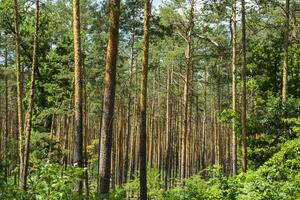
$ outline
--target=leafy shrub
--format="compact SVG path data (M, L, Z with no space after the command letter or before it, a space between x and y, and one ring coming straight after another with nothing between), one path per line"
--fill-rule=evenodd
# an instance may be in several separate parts
M110 194L111 199L119 200L124 199L138 199L139 197L139 176L137 176L132 180L131 180L127 183L121 186L120 186L111 192L111 196ZM163 194L163 188L162 190L163 183L159 174L157 170L153 168L148 168L147 173L147 179L148 195L150 199L161 199Z
M28 181L28 196L30 196L30 199L52 200L69 199L75 199L74 192L75 184L78 180L78 177L83 173L82 169L78 168L72 167L71 166L64 170L59 164L49 163L41 164L36 168L32 169L31 174Z
M13 181L9 180L7 181L9 182L5 182L3 177L0 174L0 199L7 200L17 200L21 199L24 195L24 193L17 187L16 186Z

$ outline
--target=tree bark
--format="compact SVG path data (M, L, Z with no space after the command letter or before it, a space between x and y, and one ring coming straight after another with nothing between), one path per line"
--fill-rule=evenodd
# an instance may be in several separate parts
M245 0L241 0L242 10L242 56L241 63L242 61L241 79L242 83L241 86L242 86L241 90L242 96L241 95L242 105L242 120L241 118L242 124L242 152L243 162L242 160L243 171L246 172L247 170L247 138L246 115L247 110L246 103L246 81L247 83L246 76L247 65L246 54L246 28L245 9Z
M118 49L119 31L120 0L110 0L109 5L110 10L109 17L109 34L107 50L106 55L106 63L104 79L104 86L103 109L102 121L100 145L99 168L99 195L103 198L109 198L110 169L111 171L111 154L112 142L113 122L114 108L115 96L116 74L116 69Z
M290 4L290 0L286 0L285 3L285 17L284 36L284 46L283 44L284 52L284 59L283 70L283 74L282 93L282 100L284 104L286 103L288 94L288 61L289 57L288 56L289 38L289 21Z
M80 0L73 0L73 23L74 45L74 99L75 119L74 123L75 127L75 133L74 137L75 141L74 148L74 158L73 162L76 167L83 168L83 91L82 58L81 52L80 19ZM76 184L76 190L79 195L83 194L82 193L83 183L83 175L81 175L79 180Z
M184 106L184 130L182 134L181 145L181 180L182 182L185 177L186 179L187 158L186 154L187 150L187 144L188 126L189 106L190 100L189 102L190 92L190 75L192 68L192 39L194 11L194 0L192 0L190 7L191 6L189 13L189 22L186 40L187 42L187 46L185 54L186 64L186 71L184 89L184 100L183 98Z
M171 160L171 156L173 145L172 146L173 140L171 132L171 113L172 105L170 100L171 80L171 74L172 69L169 68L171 67L168 67L167 72L167 91L166 110L166 139L167 153L165 163L165 175L164 179L165 185L165 190L169 189L168 188L168 178L169 178L172 166Z
M124 175L123 179L123 183L126 183L128 179L129 160L129 146L131 135L131 115L132 94L129 89L128 97L127 110L127 132L125 144L124 167L123 171ZM134 54L133 50L134 46L134 35L132 35L131 41L130 60L130 68L129 87L133 86L132 85L132 76L133 68Z
M69 127L70 117L66 114L64 114L64 121L63 119L64 126L63 124L64 128L64 142L63 146L64 150L68 150L69 140ZM66 152L65 155L63 157L63 163L64 169L67 169L68 159L68 155Z
M232 7L232 17L231 22L232 28L231 26L232 52L232 109L235 115L236 113L236 0L233 0ZM232 174L234 177L237 173L237 147L236 128L236 120L235 116L232 120Z
M35 20L34 35L34 39L33 52L32 57L33 55L32 64L31 80L30 85L29 102L28 109L26 115L26 128L25 132L26 136L25 140L24 153L23 167L21 170L21 178L20 176L21 183L21 187L25 192L27 189L27 182L28 170L30 151L30 143L31 133L32 121L32 117L34 102L35 85L36 73L38 65L38 49L39 43L38 39L39 39L38 35L39 27L39 0L36 0Z
M151 7L150 0L144 0L144 24L143 47L142 67L141 82L140 105L139 112L140 110L140 121L139 125L140 137L140 143L139 147L140 151L140 199L142 200L146 200L147 198L147 164L146 153L147 147L146 149L147 140L146 142L147 137L146 130L147 130L146 126L147 104L147 81L148 65L149 43L149 35L150 23Z
M84 107L83 118L83 133L84 137L83 142L84 142L83 146L84 162L84 167L87 169L84 171L85 189L86 189L85 193L88 198L90 194L89 179L88 167L89 169L88 162L89 164L87 148L88 146L90 133L89 118L89 111L88 102L87 89L86 78L87 80L86 73L86 67L84 63L84 55L82 60L83 80L83 93Z
M20 177L19 181L19 185L22 186L23 184L23 180L21 180L22 175L23 163L23 102L22 104L23 98L23 80L21 63L20 44L19 22L18 4L18 0L14 0L15 30L16 36L16 67L17 87L17 120L19 149L19 156L20 168L19 173L20 173L19 177Z
M9 164L8 161L8 119L8 98L8 76L6 73L5 78L5 124L4 139L4 143L5 149L4 147L5 155L5 165L4 176L4 180L7 181L8 177ZM6 70L8 66L8 56L7 47L5 47L5 66ZM3 122L1 121L0 121L1 124ZM2 131L1 128L0 131ZM0 136L1 138L1 133ZM1 147L0 150L1 152ZM1 143L1 139L0 141Z

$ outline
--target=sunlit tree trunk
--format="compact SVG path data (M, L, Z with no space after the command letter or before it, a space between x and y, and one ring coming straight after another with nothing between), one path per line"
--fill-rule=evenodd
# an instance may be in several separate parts
M108 43L106 55L106 62L104 80L104 86L103 107L102 122L101 133L100 146L99 169L99 193L102 198L108 198L109 194L111 163L112 136L113 132L113 121L115 98L116 72L117 56L118 52L119 30L120 1L121 0L110 0L109 5L109 30Z
M17 116L18 120L17 121L18 127L19 151L20 173L19 177L20 177L19 181L19 185L22 187L24 180L21 179L22 175L23 163L23 116L23 108L22 104L23 98L23 81L21 64L20 43L19 22L19 11L18 13L19 8L18 4L18 0L14 0L15 29L16 35L16 67L17 87Z
M75 119L74 123L75 127L75 133L74 137L75 141L74 148L74 159L73 161L74 165L80 168L83 168L83 87L82 62L81 53L80 18L80 0L73 0L73 23L74 45L74 99ZM76 185L76 190L79 195L83 194L82 193L83 183L83 176L81 175L79 180Z
M236 114L236 0L233 0L232 7L232 17L231 22L232 28L231 26L232 52L232 109L235 114ZM232 174L234 177L237 173L237 147L236 128L236 121L235 116L232 120Z
M283 75L282 92L282 100L284 104L287 100L288 92L288 61L289 57L288 56L289 38L289 21L290 4L290 0L286 0L285 3L285 11L284 9L285 14L285 18L284 35L284 46L283 44L284 52L284 58L283 71Z

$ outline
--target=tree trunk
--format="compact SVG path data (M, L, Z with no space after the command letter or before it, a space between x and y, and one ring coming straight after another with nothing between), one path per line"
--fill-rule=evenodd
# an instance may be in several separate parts
M140 137L140 143L139 147L140 151L140 199L142 200L146 200L147 198L147 167L146 150L147 150L146 146L147 140L146 142L147 137L146 132L146 118L147 110L146 112L147 104L147 81L148 65L149 43L149 33L150 23L151 7L150 0L144 0L144 25L143 46L142 69L141 79L140 110L140 121L139 125Z
M288 92L288 55L289 37L289 18L290 6L290 2L291 1L287 0L285 2L285 18L284 37L284 43L283 48L284 46L284 58L283 71L282 96L282 100L284 104L287 100Z
M218 116L221 114L221 77L221 71L219 63L217 66L217 91L217 98L216 121L217 136L218 154L218 163L222 168L224 167L223 162L223 143L221 127L221 122ZM220 59L220 60L222 64L223 59L222 56Z
M55 125L55 118L56 120L55 115L53 112L51 121L50 134L50 141L49 146L48 157L48 161L52 160L51 159L52 150L54 141L53 142L53 138L55 131L55 127L54 129Z
M7 181L8 177L9 164L8 161L8 119L8 99L8 75L5 75L5 126L4 139L4 143L5 149L4 147L5 155L5 165L4 176L4 180ZM8 66L8 58L7 47L5 47L5 66L6 70ZM0 121L1 124L3 122L1 121ZM1 133L0 136L1 138ZM1 128L0 130L1 132ZM0 141L1 143L1 139ZM1 147L0 150L1 151ZM1 155L1 152L0 153Z
M69 128L70 116L69 118L67 114L64 114L64 121L63 119L64 123L64 142L63 146L64 150L68 150L69 140ZM63 157L63 161L64 169L67 169L68 160L68 156L66 152L65 155Z
M231 26L232 52L232 109L235 114L236 114L236 0L233 0L232 9L232 17L231 22L232 28ZM237 146L236 127L236 121L235 116L232 120L232 174L234 177L237 173Z
M165 175L164 179L165 185L165 190L169 189L168 188L168 179L170 175L171 169L171 158L172 146L173 140L171 132L171 113L172 105L170 100L171 80L171 72L172 74L170 67L168 67L167 72L167 91L166 110L166 137L167 153L165 163Z
M201 170L205 169L207 164L207 158L206 154L207 150L206 146L207 126L207 91L207 68L205 65L204 72L204 107L203 120L202 131L203 137L201 147L201 161L202 165L201 166ZM204 177L206 176L206 172L203 173Z
M75 128L74 160L73 161L75 167L83 168L83 84L81 52L80 24L80 0L73 0L73 23L74 45L74 98L75 120L74 124ZM76 190L79 195L83 194L82 193L83 183L83 175L81 175L79 180L76 184Z
M246 69L247 65L246 54L246 28L245 9L245 0L241 0L242 8L242 59L241 60L242 64L241 77L242 85L241 83L242 89L241 87L242 97L241 95L242 103L242 148L242 152L243 162L242 160L243 171L246 172L247 170L247 139L246 120L246 114L247 110L246 103Z
M99 194L104 198L108 198L109 194L110 173L111 163L112 134L113 130L113 122L114 108L115 96L116 74L116 67L118 50L119 30L120 1L121 0L110 0L109 4L110 8L109 19L109 34L107 50L106 55L106 63L104 79L104 86L103 109L102 121L100 145L99 170Z
M127 132L125 144L124 167L123 171L124 175L123 179L123 183L126 183L128 178L129 160L129 146L131 135L131 113L132 95L132 94L129 89L128 97L127 110ZM131 87L132 83L132 76L133 68L134 54L133 50L134 46L134 35L132 35L131 41L130 60L130 68L129 87Z
M29 102L28 109L26 115L26 128L25 132L26 136L25 140L24 155L23 167L21 171L21 178L20 176L21 183L21 187L25 192L27 188L28 164L29 166L30 145L31 130L32 124L32 117L34 101L35 84L36 70L37 72L38 62L38 41L39 21L39 0L36 0L35 22L34 33L34 41L32 58L32 67L31 78L30 87Z
M17 87L17 116L18 120L17 121L19 145L19 151L20 171L19 169L20 174L20 178L19 182L20 186L22 186L24 180L21 179L22 175L23 163L23 116L23 108L22 104L23 96L23 81L20 56L20 43L19 24L18 1L14 0L14 8L15 22L16 42L16 67Z
M185 55L186 63L186 73L185 77L184 94L184 130L182 134L181 145L181 180L182 182L185 177L186 179L187 158L186 154L187 150L187 142L188 128L189 106L190 100L189 102L190 92L190 75L192 68L192 39L194 11L194 0L192 0L190 7L191 6L189 13L189 23L188 27L189 27L186 40L187 44Z
M84 172L85 187L86 191L86 196L89 197L90 191L89 183L88 162L88 154L87 150L89 139L90 132L89 121L89 111L88 106L87 89L87 85L85 80L87 79L86 76L86 67L84 63L84 55L82 61L83 79L83 98L84 102L83 125L83 132L84 138L83 142L84 142L83 146L84 162L84 166L86 169Z

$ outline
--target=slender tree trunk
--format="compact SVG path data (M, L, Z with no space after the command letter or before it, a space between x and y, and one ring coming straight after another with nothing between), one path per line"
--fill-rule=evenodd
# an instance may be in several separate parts
M115 170L116 161L117 157L116 159L116 149L117 141L116 143L117 137L116 139L117 133L117 128L116 124L118 123L118 120L115 121L117 122L113 124L114 128L112 129L115 130L111 133L113 134L112 136L112 140L111 161L110 160L111 164L111 179L110 186L113 191L115 187L115 174L116 168Z
M5 75L5 127L4 136L5 154L5 165L4 176L4 180L7 181L8 177L9 166L8 159L8 119L8 99L8 75ZM8 58L7 47L5 47L5 66L6 70L8 66ZM3 122L1 121L0 121L1 124ZM2 131L1 128L0 131ZM0 136L1 138L1 133ZM1 156L1 151L0 153ZM0 141L1 143L1 139ZM1 147L0 149L1 150Z
M119 124L118 137L117 143L116 150L118 157L117 161L118 163L116 166L116 181L117 185L121 185L123 181L122 178L123 180L123 154L124 156L123 149L123 144L124 136L123 131L124 133L125 116L124 111L125 111L123 99L120 99L120 110L119 117L120 115Z
M219 63L217 66L217 91L217 95L216 93L217 98L216 121L217 138L218 152L218 163L222 168L224 167L223 162L223 144L221 127L221 123L218 116L220 115L221 111L221 71ZM222 64L222 56L220 60Z
M86 76L86 67L84 63L84 56L82 60L83 79L83 93L84 105L83 122L84 122L83 126L84 142L83 146L84 156L84 166L86 169L84 172L84 176L86 192L86 196L89 197L90 190L89 185L88 160L88 155L87 148L89 140L90 131L89 126L89 113L88 104L87 91Z
M207 92L207 68L205 65L204 72L204 110L203 119L202 132L203 136L201 148L201 160L202 165L201 166L201 170L205 169L206 168L207 160L206 154L207 150L206 145L207 126ZM204 176L205 178L205 174L203 174ZM204 173L206 173L205 171Z
M64 145L63 143L64 150L68 150L69 140L69 126L70 116L69 118L67 114L64 114ZM67 169L68 160L68 156L66 153L63 157L63 164L65 169Z
M107 50L106 55L106 63L104 79L104 87L103 110L100 145L99 171L99 194L105 198L109 198L109 185L110 181L111 161L112 136L113 130L113 122L114 108L115 96L116 74L116 69L118 49L119 31L120 0L110 0L109 5L110 10L109 17L109 34Z
M172 144L173 140L171 132L171 110L172 105L170 100L171 86L171 71L170 67L168 67L167 72L167 92L166 111L166 135L167 139L166 140L167 150L166 154L167 152L165 163L165 175L164 179L165 185L165 190L169 189L168 188L168 179L170 174L171 168L171 158Z
M151 169L154 166L153 161L155 158L154 151L155 153L155 146L154 148L155 142L155 117L154 113L156 109L155 99L156 97L155 93L156 89L156 79L155 81L157 70L155 70L153 79L152 90L153 99L150 110L150 123L149 125L151 130L149 134L149 154L148 158Z
M123 183L126 183L128 178L129 160L129 146L131 135L131 110L132 98L132 94L129 90L128 96L127 113L127 132L125 144L124 167L123 171L124 175L123 179ZM134 35L132 35L131 41L130 60L130 68L129 87L131 87L132 83L132 76L133 68L134 54L133 50L134 46Z
M134 125L134 129L131 139L131 150L130 155L131 153L130 168L130 174L129 178L132 179L134 177L135 171L136 155L135 157L136 153L135 155L136 149L136 133L135 135L137 117L136 110L136 106L133 107L135 108L133 114L134 112L134 120L133 118Z
M215 122L214 111L215 110L211 109L211 165L215 165L216 163L216 153L215 149L216 145L215 140ZM213 108L213 103L211 103L211 108ZM211 98L213 98L212 96Z
M226 176L230 176L232 174L231 159L231 135L233 134L231 134L229 126L227 126L226 129L226 141L227 145L226 152L226 165L227 167Z
M53 145L54 140L53 142L53 138L55 131L55 127L54 129L55 123L55 115L53 112L51 121L50 134L50 139L49 148L48 157L48 161L51 160L51 157Z
M68 136L68 151L69 149L68 155L68 159L67 163L69 164L73 163L73 152L74 136L74 115L73 115L69 117L69 128L68 133L69 131Z
M20 171L19 169L20 175L20 183L19 183L21 187L22 187L24 180L21 179L22 175L23 163L24 160L23 157L23 109L22 103L23 97L23 81L21 65L20 43L19 25L18 0L14 0L14 12L15 18L16 46L16 67L17 87L17 116L18 120L17 121L19 145L19 151Z
M146 150L147 150L146 146L147 140L146 142L147 137L146 130L147 130L146 126L147 104L147 81L148 65L149 43L149 35L150 23L151 7L150 0L144 0L144 25L143 46L142 69L141 79L141 83L140 106L140 122L139 126L140 134L140 146L139 144L140 152L140 199L142 200L146 200L147 198L147 167Z
M75 126L75 131L74 158L73 162L76 167L83 168L83 87L82 62L81 53L80 18L80 0L73 0L73 23L74 45L74 98L75 120L74 124ZM82 193L83 183L83 175L81 175L79 180L76 184L76 190L79 195L83 194Z
M231 26L232 52L232 109L235 114L236 112L236 0L233 0L232 9L232 19L231 23L232 27ZM232 174L234 177L237 173L237 147L236 128L236 121L235 116L232 120Z
M28 164L29 166L30 145L31 130L32 124L32 117L34 101L35 85L36 73L38 65L38 43L39 19L39 0L36 0L35 22L33 53L32 56L33 56L32 63L31 81L30 84L29 102L28 109L26 115L26 128L25 132L26 136L24 151L24 163L23 167L21 171L21 178L20 176L21 183L21 187L25 192L27 188Z
M189 97L188 93L189 83L188 85L189 79L189 67L188 65L185 78L184 89L184 101L183 99L184 107L184 129L181 136L181 168L181 180L183 180L186 176L186 140L188 129L188 95ZM189 52L189 48L188 46L188 50Z
M182 182L185 177L186 179L187 157L187 144L188 128L189 106L190 100L189 102L190 92L190 75L192 68L192 39L194 11L194 0L192 0L190 7L191 6L189 13L189 26L186 40L187 44L186 53L185 51L186 67L186 71L184 89L184 130L182 134L181 147L181 180Z
M246 172L247 170L247 138L246 119L246 111L247 113L246 100L246 69L247 65L246 54L246 27L245 8L245 0L241 0L242 8L242 62L242 68L241 77L242 85L241 83L242 89L241 87L242 97L241 95L242 103L242 151L243 163L242 161L243 171Z
M219 148L218 131L218 125L217 112L218 108L217 110L217 106L214 102L214 108L213 115L214 121L213 125L214 129L214 144L215 150L214 148L215 156L215 165L220 165L219 158L220 157L219 152Z
M297 5L296 0L292 0L291 3L292 1L291 10L292 8L291 17L291 35L293 39L298 39L299 35L298 28L297 11Z
M290 4L290 0L286 0L285 3L285 18L284 37L284 46L283 44L284 50L284 59L283 70L283 74L282 93L282 100L284 104L287 100L288 92L288 59L289 59L288 55L289 37L289 21Z

